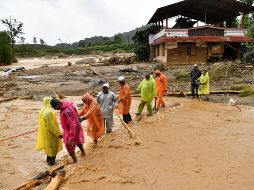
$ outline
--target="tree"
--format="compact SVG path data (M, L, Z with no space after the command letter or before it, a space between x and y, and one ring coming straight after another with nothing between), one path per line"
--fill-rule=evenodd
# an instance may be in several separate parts
M4 31L5 32L0 32L0 61L1 64L11 64L13 60L13 56L11 43L11 39L8 33Z
M134 50L133 50L136 55L138 59L138 60L143 61L148 61L150 56L149 36L149 34L154 34L154 26L152 26L146 29L141 31L137 31L135 35L132 39L134 42L133 47L134 45Z
M20 37L21 42L24 46L25 41L25 37L21 36L23 37Z
M37 44L37 40L35 36L33 39L33 43L36 44Z
M7 27L7 31L11 39L11 44L13 56L14 59L14 50L15 38L19 38L20 36L20 35L24 34L22 30L23 26L23 23L16 20L17 19L12 19L11 16L9 19L5 18L0 20L2 24L6 26Z
M120 34L116 35L114 37L114 42L118 44L121 43L122 43L122 35Z
M45 43L43 39L40 39L40 43L41 45L45 45Z

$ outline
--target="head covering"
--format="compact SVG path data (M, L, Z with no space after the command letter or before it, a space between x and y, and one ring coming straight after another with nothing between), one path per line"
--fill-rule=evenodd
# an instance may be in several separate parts
M91 94L89 93L87 93L83 95L82 99L88 106L93 100L93 98Z
M160 70L156 70L155 73L156 74L161 74Z
M120 76L118 79L119 82L121 82L125 81L125 76Z
M50 97L44 97L43 100L43 106L48 108L52 108L50 104L50 101L54 98Z
M109 83L105 83L105 85L104 83L102 87L106 87L109 88Z
M198 67L198 64L194 64L194 67Z

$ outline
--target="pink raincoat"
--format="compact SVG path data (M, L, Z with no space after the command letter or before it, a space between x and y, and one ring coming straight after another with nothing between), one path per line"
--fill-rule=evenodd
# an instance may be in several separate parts
M61 125L64 131L63 136L64 143L68 152L69 153L73 153L75 150L77 144L83 144L85 140L84 138L83 129L79 120L77 109L74 106L72 102L65 101L61 102L63 103L62 107L60 111L60 115Z

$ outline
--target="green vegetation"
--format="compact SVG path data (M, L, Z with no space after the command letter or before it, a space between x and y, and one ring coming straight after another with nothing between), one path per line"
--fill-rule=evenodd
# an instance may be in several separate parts
M231 90L238 91L244 90L246 87L246 85L240 84L233 84L230 88Z
M178 71L174 73L174 75L176 78L176 80L183 81L189 81L190 79L190 71L182 70L184 71Z
M229 75L233 75L235 73L237 66L238 65L232 64L219 64L217 65L213 65L209 70L209 75L211 80L216 81L222 78L224 78L228 76Z
M241 92L239 96L242 97L246 97L254 95L254 91L248 86L249 87L245 87L243 91Z
M101 44L99 43L97 44L92 45L85 47L80 48L64 49L62 53L61 48L37 44L33 44L15 45L15 51L17 56L22 57L35 57L52 56L59 55L57 54L63 53L67 55L73 55L71 54L80 55L84 55L97 52L132 52L133 46L132 44L128 43L118 43L120 44L114 43L109 43Z
M7 65L12 63L13 57L12 49L11 44L11 39L7 32L0 32L0 64L3 64Z
M138 60L143 61L148 61L150 56L150 51L149 40L149 35L154 33L154 28L153 26L141 31L137 31L135 36L133 38L134 44L134 48L133 50L136 55Z
M13 61L14 59L14 45L16 41L15 42L15 38L20 38L23 33L23 23L16 20L15 17L13 20L10 16L9 20L8 18L1 19L0 22L4 25L6 26L8 35L9 35L11 40L11 44L13 56Z

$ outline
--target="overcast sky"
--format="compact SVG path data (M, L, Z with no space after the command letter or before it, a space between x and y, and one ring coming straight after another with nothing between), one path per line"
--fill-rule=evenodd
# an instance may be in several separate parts
M53 45L60 42L58 39L62 39L63 42L72 43L88 37L94 36L96 35L111 36L119 32L126 32L146 24L157 8L180 1L178 0L0 0L0 18L12 17L24 23L24 36L27 42L31 44L33 37L37 37L37 43L41 37L48 44ZM0 24L0 30L5 30L4 26Z

